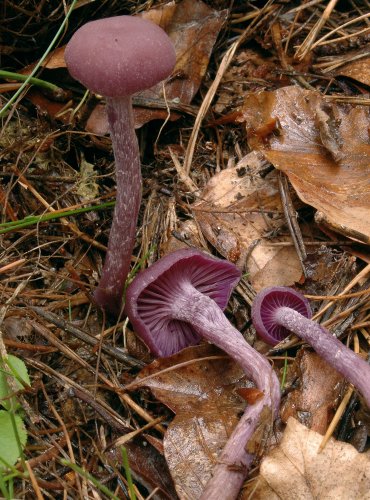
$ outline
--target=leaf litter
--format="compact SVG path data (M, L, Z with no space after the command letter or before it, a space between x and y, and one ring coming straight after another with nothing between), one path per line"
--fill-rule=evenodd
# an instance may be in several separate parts
M150 388L154 395L177 415L167 429L164 439L164 452L180 497L189 499L199 497L207 481L210 477L218 454L220 453L245 406L245 402L238 396L236 389L248 384L242 369L233 363L220 351L210 346L206 345L187 349L176 355L158 360L140 372L140 376L135 383L136 387L144 386Z
M270 93L266 92L249 95L243 104L240 118L245 124L250 146L262 152L273 165L287 174L298 195L305 203L314 207L322 214L325 223L345 235L366 243L370 242L370 224L367 216L370 206L370 188L368 167L370 154L369 133L370 119L369 110L362 106L337 105L333 102L328 102L316 92L293 87L286 87ZM273 121L273 129L266 134L265 129Z
M153 363L145 346L140 343L124 317L118 322L103 316L90 299L99 278L112 215L104 203L115 196L114 165L101 96L88 95L67 75L63 57L64 46L76 28L89 20L121 14L143 15L164 27L173 39L178 56L176 71L166 83L134 99L141 146L144 182L142 213L132 262L140 269L176 248L192 245L233 261L244 273L226 313L257 350L268 355L283 382L281 413L272 433L263 433L270 415L261 416L261 427L248 446L257 452L256 464L241 494L243 498L290 498L291 492L302 498L367 498L368 482L369 409L351 389L325 363L295 341L272 350L256 338L250 323L250 306L256 291L268 285L291 285L310 295L318 320L362 356L368 356L370 340L368 295L369 249L369 110L368 28L363 3L348 7L336 2L245 2L147 2L136 0L124 2L77 2L62 41L42 60L40 77L64 91L58 95L33 85L2 119L0 162L2 224L20 222L1 237L1 348L23 358L31 374L31 388L22 394L28 438L25 456L28 466L18 463L19 476L14 483L17 498L69 495L73 498L97 497L105 484L120 497L129 495L120 449L113 446L124 436L138 498L151 494L158 498L198 498L227 439L245 406L259 398L250 383L224 354L205 344ZM39 61L71 6L49 1L36 10L32 1L7 2L4 10L3 69L26 75ZM318 448L342 399L347 400L333 438L319 454ZM8 78L0 87L0 103L4 106L21 84ZM64 209L69 215L23 227L25 220ZM88 471L95 483L58 460L65 457ZM78 209L102 204L102 209L84 213ZM195 136L194 151L189 165L189 144Z
M257 485L252 494L255 499L293 499L298 497L303 500L307 499L318 498L326 500L340 498L366 499L370 498L369 490L370 482L370 456L366 453L360 454L350 445L332 439L321 453L317 453L322 438L320 434L308 428L291 417L288 421L284 436L279 445L262 460L260 476L257 481Z

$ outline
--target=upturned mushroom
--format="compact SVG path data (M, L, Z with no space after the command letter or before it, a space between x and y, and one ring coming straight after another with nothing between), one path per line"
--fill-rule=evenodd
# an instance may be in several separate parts
M176 58L175 51L171 41L165 32L156 24L138 17L118 16L90 22L82 26L72 37L65 50L65 59L70 74L90 90L106 98L108 118L116 166L117 196L106 256L100 281L94 295L96 302L104 309L117 315L120 311L124 286L129 271L141 198L141 174L138 142L135 134L131 98L132 94L149 88L169 76L175 64Z
M355 386L364 397L370 409L370 365L341 342L326 329L310 319L312 315L309 303L305 297L293 289L279 286L263 289L256 297L252 306L252 320L257 332L263 340L272 345L276 345L288 335L293 333L306 342L325 360L330 364L350 382Z
M227 261L220 260L194 249L187 249L177 251L164 257L138 275L128 287L126 295L126 312L136 332L156 356L168 356L177 352L186 346L198 343L201 338L213 343L230 355L243 369L248 379L252 380L263 395L257 402L248 406L222 451L212 477L205 486L202 498L209 500L230 500L236 498L244 480L254 456L246 447L255 430L264 407L270 407L274 416L279 406L280 394L279 382L267 359L250 346L239 331L232 326L223 313L234 287L240 279L240 272L234 265Z

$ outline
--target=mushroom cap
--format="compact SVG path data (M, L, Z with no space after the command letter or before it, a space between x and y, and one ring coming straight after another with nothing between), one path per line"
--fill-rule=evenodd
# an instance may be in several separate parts
M165 78L171 73L176 61L175 49L169 37L159 26L152 22L139 17L127 16L118 16L89 22L77 30L68 43L65 50L65 60L69 71L72 76L93 92L109 97L127 96L137 92L151 87Z
M267 343L274 346L290 334L291 332L284 327L277 324L274 317L274 313L281 307L287 307L293 309L301 314L305 317L311 319L312 313L309 302L302 294L288 287L275 286L266 288L259 292L253 302L251 314L253 323L256 330L260 337Z
M171 306L175 299L176 294L181 293L181 286L190 284L200 292L212 298L223 311L229 300L232 290L239 280L241 274L234 264L213 257L195 249L182 249L167 255L139 274L129 286L126 293L125 310L135 331L149 348L151 352L157 356L167 356L175 353L188 346L197 344L201 338L190 323L174 319L171 312Z

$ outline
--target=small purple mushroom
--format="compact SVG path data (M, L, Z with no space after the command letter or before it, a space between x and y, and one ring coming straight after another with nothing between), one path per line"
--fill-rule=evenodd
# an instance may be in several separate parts
M247 443L252 436L258 423L260 414L265 405L270 407L274 416L279 408L280 392L278 379L266 358L260 354L247 343L240 332L232 326L223 313L234 287L240 279L240 272L234 265L227 261L220 260L194 249L187 249L177 251L164 257L137 276L127 289L126 300L126 312L136 332L156 356L168 356L177 352L187 346L197 344L201 338L213 343L230 355L243 369L247 377L252 380L263 395L255 404L248 406L222 452L211 478L206 485L202 498L209 500L236 498L254 457L246 448Z
M358 389L365 399L370 409L370 365L343 344L327 330L311 319L311 310L307 299L295 290L285 287L269 287L257 294L252 306L252 320L257 332L263 340L272 345L276 345L288 335L294 333L309 344L316 352Z
M149 88L169 76L175 64L176 57L173 45L166 33L156 24L138 17L118 16L90 22L82 26L72 37L65 50L65 59L71 75L92 91L106 97L108 118L116 165L117 197L106 257L100 282L94 296L97 303L104 309L115 314L120 313L124 285L129 271L141 198L141 178L139 149L134 127L131 99L132 94Z

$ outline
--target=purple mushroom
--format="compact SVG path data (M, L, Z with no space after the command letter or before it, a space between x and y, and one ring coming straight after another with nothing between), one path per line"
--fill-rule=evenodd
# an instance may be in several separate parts
M358 389L365 399L370 409L370 365L342 343L326 329L310 319L311 315L310 306L306 298L294 290L286 287L270 287L261 291L256 297L252 306L252 320L258 334L269 344L275 345L292 332L312 346L315 351Z
M141 198L141 175L138 143L134 128L131 95L137 92L151 87L165 78L170 74L175 64L176 57L173 45L166 33L156 24L138 17L120 16L90 22L82 26L72 37L65 50L65 59L71 75L92 91L105 97L116 166L117 197L106 257L100 282L94 296L97 303L104 309L115 314L120 313L124 285L129 271Z
M175 353L187 346L196 344L202 338L213 343L230 355L243 369L248 379L252 380L263 395L255 404L248 406L222 452L211 478L205 487L202 498L209 500L214 499L232 499L236 497L248 472L248 468L254 457L246 448L247 443L255 431L262 409L266 406L271 408L274 416L279 406L280 396L279 382L267 359L251 347L244 339L241 333L230 324L223 312L228 302L232 290L240 278L240 271L230 262L220 260L194 249L187 249L177 251L164 257L137 276L127 289L126 300L126 312L136 332L156 356L167 356Z

